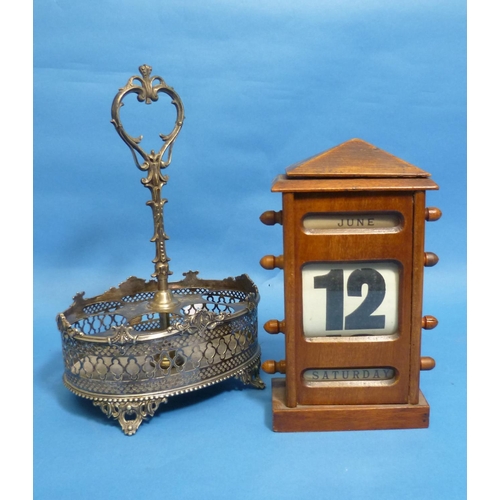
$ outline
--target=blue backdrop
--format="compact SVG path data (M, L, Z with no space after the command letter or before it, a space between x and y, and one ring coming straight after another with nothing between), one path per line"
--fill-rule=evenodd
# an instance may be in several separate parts
M320 0L117 1L36 0L34 7L34 460L35 498L86 500L95 496L128 500L140 495L218 499L276 498L361 499L463 499L466 493L466 1ZM217 279L247 273L260 288L259 335L264 360L284 358L283 337L266 335L261 324L283 315L283 283L281 271L263 271L258 262L263 255L282 253L281 226L265 227L258 220L262 211L281 209L281 196L270 192L272 180L288 166L357 136L431 173L441 190L428 193L427 205L442 208L442 220L427 225L426 250L440 255L439 265L425 271L424 313L438 317L440 326L423 334L422 354L436 358L436 369L422 373L421 387L431 406L431 424L427 430L278 434L271 431L271 376L262 374L268 388L259 391L230 382L169 401L131 438L90 402L72 395L62 384L63 360L55 316L68 307L77 291L93 297L133 275L146 278L153 272L152 224L149 197L129 151L110 123L110 106L117 91L145 63L177 90L185 105L186 121L175 145L164 194L168 250L175 281L187 270L199 270L200 277ZM124 124L143 133L146 147L158 149L156 133L169 131L175 113L168 97L156 106L141 106L131 98L123 110Z

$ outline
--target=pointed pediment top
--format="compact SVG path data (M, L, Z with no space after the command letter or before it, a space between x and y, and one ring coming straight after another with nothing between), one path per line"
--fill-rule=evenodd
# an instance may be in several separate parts
M286 170L286 177L291 178L331 178L340 177L345 178L366 177L430 177L429 173L371 144L360 139L354 138L319 154L289 166Z

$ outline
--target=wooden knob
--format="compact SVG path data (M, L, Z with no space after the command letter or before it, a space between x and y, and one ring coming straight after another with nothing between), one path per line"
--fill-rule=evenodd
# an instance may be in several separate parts
M434 329L438 324L438 320L434 317L430 315L427 315L422 318L422 328L428 330Z
M271 334L284 333L285 331L285 322L283 321L279 321L275 319L274 319L267 321L264 325L264 329L267 333Z
M270 270L277 268L283 269L283 255L277 256L269 255L267 255L261 258L260 262L261 266L265 269Z
M423 370L431 370L435 367L435 363L436 364L434 359L430 357L421 357L420 362L420 369Z
M272 360L268 360L263 363L262 364L262 368L266 373L271 374L279 373L284 374L286 373L286 362L285 360L277 361Z
M283 224L282 213L282 211L278 211L278 212L270 210L265 212L260 216L260 220L263 224L268 225Z
M435 253L431 252L425 252L424 255L424 266L426 267L430 267L434 266L438 263L439 259L439 258Z
M440 219L442 215L442 213L440 209L436 207L427 207L425 210L425 219L428 221L435 221Z

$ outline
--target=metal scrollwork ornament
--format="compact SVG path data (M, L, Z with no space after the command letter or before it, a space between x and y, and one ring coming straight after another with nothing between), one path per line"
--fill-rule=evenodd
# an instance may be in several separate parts
M150 190L152 199L146 203L152 208L154 225L154 233L151 240L156 246L156 254L153 260L155 271L152 276L156 278L158 283L158 291L152 304L156 309L165 312L170 312L176 307L177 303L168 288L168 276L172 274L169 268L169 258L167 254L165 241L169 239L164 228L164 205L167 201L161 197L162 187L168 182L168 177L161 172L171 163L172 147L174 142L182 127L184 120L184 109L181 99L172 87L168 86L160 76L151 76L152 70L151 66L143 65L138 68L142 76L132 76L124 87L119 90L113 101L111 111L113 124L119 135L131 150L136 166L141 170L147 172L147 176L141 182ZM120 116L120 109L124 104L123 99L130 94L137 94L137 101L149 104L158 100L161 93L166 94L172 98L172 104L176 107L177 115L173 130L168 134L158 134L163 143L158 152L152 151L147 154L140 146L143 136L134 138L125 131ZM168 151L167 161L163 161L163 155ZM137 154L142 158L143 162L139 162Z

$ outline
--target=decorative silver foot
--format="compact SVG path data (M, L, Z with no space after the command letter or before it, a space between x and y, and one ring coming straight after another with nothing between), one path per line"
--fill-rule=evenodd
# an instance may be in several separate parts
M266 384L261 380L260 375L260 359L259 362L256 364L247 368L243 371L239 373L236 377L237 378L247 385L251 385L259 389L264 389Z
M94 401L94 406L99 406L105 415L109 418L113 417L119 421L123 431L127 435L131 435L135 434L142 421L153 416L161 403L167 402L167 397L159 399L138 402L130 401L119 402L113 401Z

